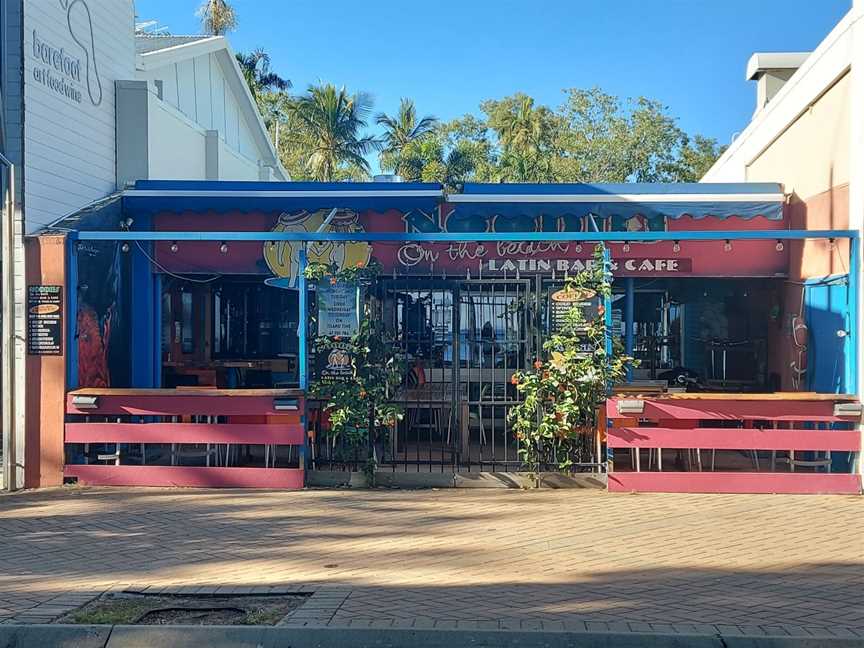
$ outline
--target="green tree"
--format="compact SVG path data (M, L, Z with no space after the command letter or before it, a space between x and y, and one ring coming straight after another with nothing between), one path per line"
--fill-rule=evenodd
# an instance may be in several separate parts
M698 182L707 172L725 150L727 146L720 146L715 139L702 136L697 134L691 138L686 137L681 147L680 156L675 169L670 172L678 181L687 182Z
M401 162L402 151L411 143L426 140L433 136L438 122L437 118L428 115L418 119L415 105L412 99L402 98L398 112L395 116L390 116L382 112L376 116L376 123L384 128L383 145L379 160L382 169L402 175Z
M683 151L687 147L688 137L678 126L666 107L656 101L642 97L624 100L604 92L598 88L586 89L568 89L566 101L558 112L564 121L558 140L560 154L554 160L555 176L558 181L571 182L665 182L680 181L692 178L696 172L690 165L695 161L695 155L683 160ZM708 142L707 138L701 138L699 142Z
M271 60L269 55L263 49L259 48L247 53L239 52L235 56L252 95L261 109L259 98L263 92L283 92L291 87L291 82L274 72L270 68Z
M369 174L370 168L366 156L380 147L380 142L373 137L360 133L367 125L367 118L371 110L371 99L363 93L349 94L344 87L337 89L332 83L309 87L307 93L292 101L289 108L290 114L294 119L299 131L294 137L294 142L304 148L305 166L310 178L319 182L361 177Z
M236 13L232 6L225 0L204 0L195 14L200 18L204 33L212 35L223 35L235 29L237 25L237 18Z
M460 145L448 149L440 137L411 142L405 146L401 157L400 168L404 179L408 181L436 182L441 183L452 189L469 179L474 169L474 163L470 152Z

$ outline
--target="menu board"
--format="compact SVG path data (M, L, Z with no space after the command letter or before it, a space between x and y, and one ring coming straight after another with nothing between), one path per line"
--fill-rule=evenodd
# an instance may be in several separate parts
M49 285L29 285L28 290L27 313L27 346L29 355L63 355L63 286Z
M348 282L332 282L328 278L318 282L317 291L318 321L318 335L322 337L351 337L357 334L359 329L359 304L360 298L359 287L355 284Z
M550 333L554 334L560 331L566 322L566 315L574 307L580 308L583 320L587 323L597 319L603 299L593 291L582 293L568 292L565 288L550 294L549 313Z
M549 318L550 334L560 333L566 322L566 317L572 308L580 308L582 319L586 324L595 320L599 315L603 299L593 291L585 290L580 292L561 289L551 294L549 304ZM593 343L588 340L587 336L580 336L577 346L578 356L589 356L595 349Z

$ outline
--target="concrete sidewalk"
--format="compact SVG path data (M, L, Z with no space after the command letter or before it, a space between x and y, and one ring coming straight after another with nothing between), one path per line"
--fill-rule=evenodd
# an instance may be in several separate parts
M858 497L678 495L614 495L593 491L332 491L262 492L131 489L65 489L0 496L0 623L46 623L108 590L172 593L315 592L314 596L284 621L285 627L362 629L614 633L691 636L837 638L861 641L864 634L864 536L861 523L864 500Z

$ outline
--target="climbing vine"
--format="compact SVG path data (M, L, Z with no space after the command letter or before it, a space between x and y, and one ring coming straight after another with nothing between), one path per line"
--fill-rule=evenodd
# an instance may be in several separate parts
M633 358L623 355L617 343L610 356L607 352L607 331L604 308L605 298L611 296L611 281L602 246L597 246L593 262L587 269L568 279L563 291L574 297L574 301L598 299L600 304L594 317L586 319L580 306L573 306L564 313L558 326L543 345L542 357L537 358L530 370L516 372L511 380L522 397L522 401L511 409L509 416L519 447L520 457L537 482L541 467L551 462L562 471L568 471L582 457L597 425L597 409L604 401L612 384L623 378L628 365L636 364Z
M360 299L361 307L360 320L357 334L348 338L313 335L312 340L313 353L329 355L336 348L350 357L350 380L337 380L315 377L309 388L309 397L323 402L322 410L329 416L329 426L325 432L333 443L340 438L356 447L369 449L365 471L371 481L377 464L381 461L386 439L392 426L403 417L403 410L391 402L394 392L401 382L404 372L404 361L395 353L396 345L388 344L382 319L374 312L373 299ZM369 264L359 263L355 266L341 269L322 263L310 264L305 271L306 278L315 282L328 281L334 285L345 282L365 289L373 283L380 271L380 264L373 259Z

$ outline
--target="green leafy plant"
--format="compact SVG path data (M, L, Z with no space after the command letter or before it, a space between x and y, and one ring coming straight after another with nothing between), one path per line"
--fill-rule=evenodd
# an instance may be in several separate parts
M315 336L312 343L315 354L329 354L331 350L338 349L347 353L351 363L351 379L343 381L316 378L309 387L309 397L323 402L322 410L329 416L329 428L325 431L333 444L340 438L357 448L367 448L368 455L364 471L373 486L375 469L382 459L390 429L404 416L402 408L392 403L393 394L402 381L405 367L404 361L396 352L396 346L388 342L382 319L378 317L372 298L362 299L362 311L357 335L348 338ZM306 278L313 281L346 282L362 287L370 285L379 274L380 265L374 260L367 264L361 264L339 270L325 264L310 264L305 271Z
M611 295L611 282L603 247L597 246L593 262L586 270L567 280L564 291L578 297L593 295L601 301L596 316L586 320L580 307L574 306L567 310L557 331L553 332L543 346L543 357L536 360L531 370L516 372L511 379L523 400L509 411L510 422L519 445L519 455L538 485L541 467L552 462L560 471L567 471L588 452L597 424L597 410L606 398L613 383L623 378L628 365L635 364L634 359L620 353L616 344L611 355L607 351L607 335L611 335L605 324L604 300Z

